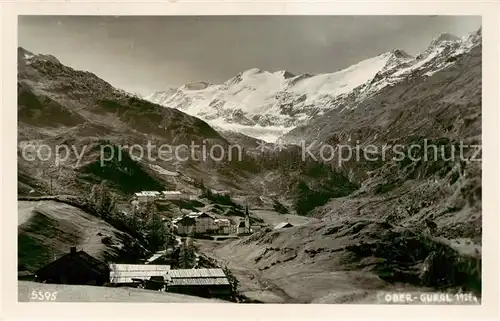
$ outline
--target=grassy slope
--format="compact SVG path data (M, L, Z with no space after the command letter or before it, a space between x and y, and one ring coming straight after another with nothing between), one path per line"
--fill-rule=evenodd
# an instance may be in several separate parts
M469 254L459 253L440 241L423 234L413 234L406 229L368 220L356 220L339 222L316 222L276 231L263 231L236 241L228 241L222 244L206 243L201 245L202 249L226 263L240 282L240 291L254 299L270 302L309 303L316 302L333 303L340 297L354 295L356 300L375 294L378 290L417 289L422 290L456 288L461 285L480 294L480 259ZM438 268L438 276L428 282L422 277L427 258L432 252L443 254L444 262L433 262Z
M63 203L52 201L18 201L18 267L33 271L52 261L56 258L69 252L70 247L74 246L87 252L91 255L102 260L109 260L116 259L119 255L123 240L129 236L117 230L105 222L74 207ZM114 242L111 246L102 244L101 239L105 236L110 236Z

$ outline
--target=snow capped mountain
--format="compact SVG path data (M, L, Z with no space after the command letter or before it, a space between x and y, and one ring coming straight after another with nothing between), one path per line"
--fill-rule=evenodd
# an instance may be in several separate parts
M167 90L163 91L158 91L146 97L151 101L156 101L158 102L163 101L174 95L177 90L178 89L168 88Z
M224 129L238 131L246 135L273 142L280 136L297 126L305 124L312 118L334 108L355 108L359 103L387 86L391 86L408 78L420 75L428 76L453 64L457 56L466 52L479 43L481 39L481 29L475 33L463 38L459 38L450 34L442 34L435 38L424 52L414 57L399 49L393 50L365 60L337 72L316 75L306 74L295 75L287 71L268 72L255 68L244 71L222 84L213 84L205 82L198 82L185 85L176 90L170 89L164 92L158 92L144 98L158 104L179 109L188 114L199 117L213 125Z

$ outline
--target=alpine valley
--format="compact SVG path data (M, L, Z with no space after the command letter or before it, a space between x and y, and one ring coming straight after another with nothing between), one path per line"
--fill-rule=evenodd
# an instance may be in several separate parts
M247 205L253 233L226 240L194 239L200 264L214 262L227 268L237 281L238 302L295 303L377 303L377 291L416 290L436 291L461 290L481 295L481 247L482 225L480 148L481 144L482 38L479 30L461 39L448 33L437 36L423 53L412 56L399 49L383 53L336 72L321 74L293 74L287 71L245 70L220 85L199 81L152 94L143 99L114 87L90 72L76 70L63 64L54 56L29 52L29 48L18 48L18 134L19 264L24 269L37 269L75 244L104 261L118 260L133 263L146 254L129 251L148 247L136 233L123 225L134 193L145 191L179 190L191 196L189 200L159 204L157 210L165 222L194 210L233 220L244 217ZM177 146L193 143L225 147L242 146L242 156L220 161L200 157L165 162L157 157L138 158L124 151L123 146L145 145L149 142ZM97 217L84 200L103 180L116 201L116 214ZM28 146L72 146L67 158L57 159L40 148L44 161L26 153ZM347 157L347 150L335 151L327 161L324 156L326 145L364 148L369 145L382 146L372 153ZM433 147L444 152L431 159L421 158ZM96 236L96 228L110 237L106 244ZM107 146L107 159L102 166L102 146ZM281 222L290 223L288 228L274 228ZM398 154L391 146L402 146Z

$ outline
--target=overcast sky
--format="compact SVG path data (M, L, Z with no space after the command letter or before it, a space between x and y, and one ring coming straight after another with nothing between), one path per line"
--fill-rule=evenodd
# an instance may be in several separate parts
M247 69L258 68L271 71L288 70L294 73L312 72L317 73L333 72L397 47L415 55L425 49L436 35L446 31L460 37L478 29L481 24L481 17L435 16L188 16L129 17L81 16L21 16L18 27L19 45L32 52L52 54L65 64L77 69L90 71L119 88L144 95L171 87L177 87L192 81L206 81L220 83Z

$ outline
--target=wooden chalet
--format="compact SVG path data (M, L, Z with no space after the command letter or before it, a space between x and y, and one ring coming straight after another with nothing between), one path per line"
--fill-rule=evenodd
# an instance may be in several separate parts
M168 278L170 267L169 265L138 264L113 264L109 264L110 273L109 280L109 284L117 286L139 286L154 289L160 289L164 287Z
M78 251L77 252L76 247L71 247L70 252L67 254L52 262L35 272L35 281L39 282L48 283L84 285L103 285L109 280L109 269L106 264L96 259L82 250Z
M226 275L222 269L173 269L175 270L170 270L167 291L172 292L198 296L205 297L212 297L229 298L232 294L231 287Z

